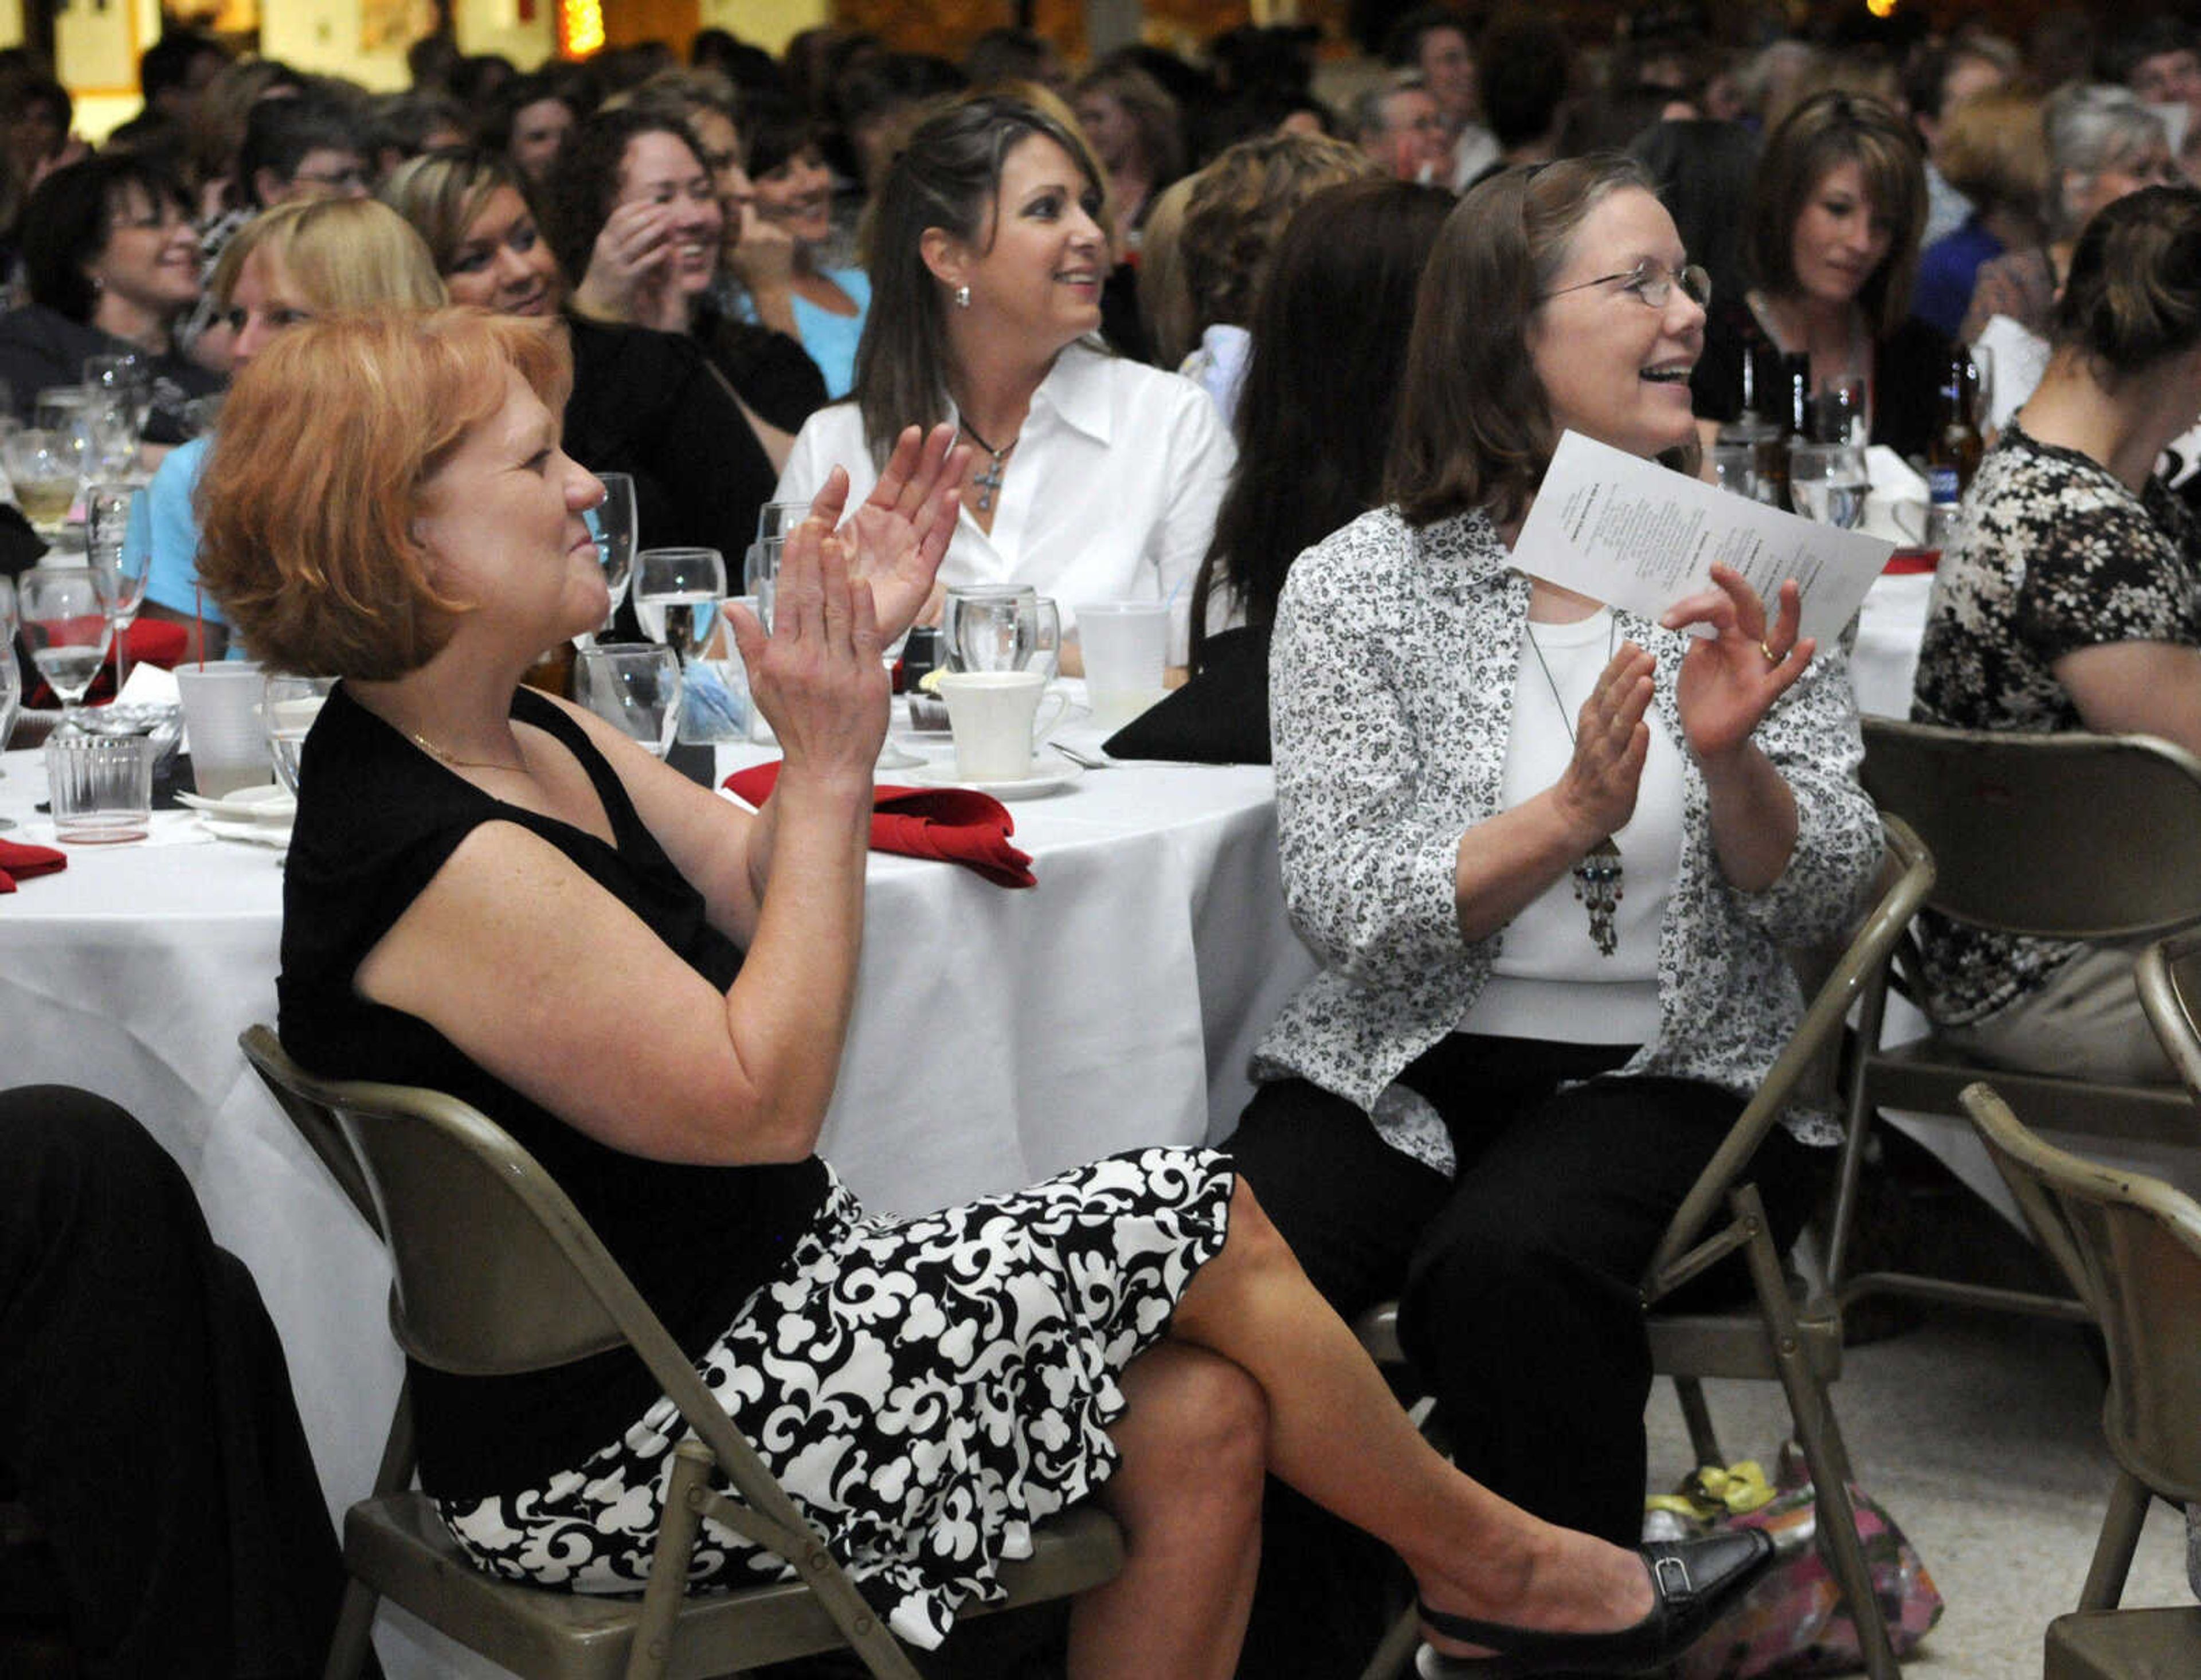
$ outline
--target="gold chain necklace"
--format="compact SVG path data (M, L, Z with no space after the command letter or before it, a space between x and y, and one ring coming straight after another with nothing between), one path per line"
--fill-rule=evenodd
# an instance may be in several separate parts
M408 730L405 731L412 742L448 767L476 767L519 774L527 774L525 764L514 765L494 761L470 760L458 757L430 740L416 731Z
M1602 956L1614 956L1617 946L1613 915L1625 891L1621 852L1610 834L1599 841L1571 866L1575 896L1588 910L1589 936ZM1533 622L1524 623L1524 637L1545 677L1571 746L1576 743L1576 729L1547 660L1535 636ZM1617 635L1617 619L1609 619L1608 661L1609 667Z

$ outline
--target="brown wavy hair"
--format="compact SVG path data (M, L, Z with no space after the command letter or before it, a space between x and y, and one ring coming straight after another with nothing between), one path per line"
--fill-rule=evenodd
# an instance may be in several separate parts
M507 369L516 370L554 414L561 414L571 382L571 356L555 325L450 308L429 313L393 309L317 319L284 331L241 372L228 395L196 500L201 526L199 574L256 655L287 672L380 680L401 676L432 659L471 603L437 590L428 551L411 534L424 487L472 429L495 414L505 402Z
M2191 186L2153 186L2127 195L2098 210L2078 240L2054 316L2052 335L2057 350L2083 354L2104 385L2115 384L2201 345L2201 191Z

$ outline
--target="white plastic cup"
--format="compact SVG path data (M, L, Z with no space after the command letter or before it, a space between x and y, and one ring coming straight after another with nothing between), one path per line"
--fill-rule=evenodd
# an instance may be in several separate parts
M224 799L246 788L272 784L273 767L263 704L265 678L255 661L225 661L178 668L176 673L197 792L209 799Z
M1107 731L1120 728L1163 697L1171 619L1168 604L1156 602L1102 602L1081 604L1075 610L1094 724Z
M44 748L50 806L57 839L71 843L91 844L143 840L150 831L152 773L156 757L155 743L149 736L91 736L67 731L51 737Z
M1035 670L944 673L937 684L948 710L959 779L975 782L1008 782L1025 779L1030 775L1034 747L1059 725L1069 705L1065 696L1047 692L1046 678ZM1054 703L1054 711L1042 725L1036 717L1043 696Z

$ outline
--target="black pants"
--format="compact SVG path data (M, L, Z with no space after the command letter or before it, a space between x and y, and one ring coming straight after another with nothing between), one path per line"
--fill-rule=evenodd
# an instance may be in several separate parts
M1597 1078L1627 1060L1630 1049L1454 1035L1423 1055L1401 1078L1441 1114L1454 1144L1459 1174L1453 1181L1389 1148L1354 1105L1296 1078L1262 1086L1224 1146L1322 1295L1345 1317L1396 1296L1403 1345L1436 1395L1458 1464L1488 1487L1542 1517L1630 1546L1640 1534L1646 1469L1642 1419L1652 1377L1637 1283L1658 1237L1743 1106L1731 1095L1696 1081ZM1351 1548L1339 1524L1316 1524L1289 1501L1265 1532L1264 1585L1248 1648L1306 1649L1322 1640L1309 1616L1345 1614L1335 1602L1321 1612L1309 1596ZM1818 1154L1775 1128L1752 1169L1781 1246L1793 1242L1811 1207ZM1740 1265L1731 1261L1692 1286L1697 1300L1747 1289ZM1333 1561L1302 1572L1294 1558L1312 1542ZM1272 1591L1270 1574L1294 1586Z
M0 1092L0 1467L41 1522L67 1596L72 1628L90 1676L279 1677L320 1673L343 1583L335 1538L297 1414L279 1342L247 1268L214 1243L185 1175L136 1121L114 1105L84 1091L50 1085Z

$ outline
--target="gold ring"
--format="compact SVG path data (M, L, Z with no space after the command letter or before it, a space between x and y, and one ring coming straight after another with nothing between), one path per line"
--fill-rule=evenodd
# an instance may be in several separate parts
M1770 664L1777 665L1781 662L1781 655L1776 655L1764 640L1761 640L1759 643L1761 651Z

